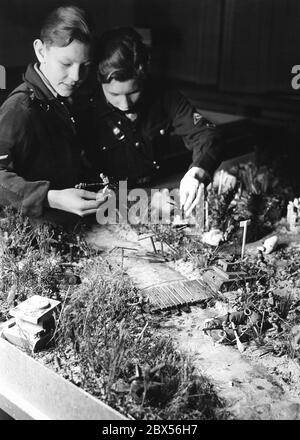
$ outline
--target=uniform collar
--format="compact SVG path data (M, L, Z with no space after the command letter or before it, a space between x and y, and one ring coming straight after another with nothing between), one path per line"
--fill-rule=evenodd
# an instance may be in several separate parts
M69 130L70 128L72 133L75 133L75 129L74 120L72 116L68 107L66 106L59 105L59 96L56 98L52 92L39 73L35 69L33 64L30 64L27 69L24 76L24 81L27 88L29 89L30 97L33 100L37 100L43 109L47 111L49 106L56 107L57 116L62 119Z
M119 110L112 105L107 101L102 89L102 87L98 87L97 93L98 101L98 105L97 103L98 108L98 112L99 116L103 117L108 115L111 114L115 114L127 121L133 123L135 122L137 118L135 120L131 120L131 119L127 117L125 113ZM138 111L134 113L138 116Z
M55 95L52 92L48 86L43 79L39 72L38 73L33 64L28 65L28 66L24 76L24 81L28 87L34 94L37 99L43 101L51 101L56 99Z
M97 99L97 108L99 116L105 116L109 114L116 113L117 111L113 106L108 103L106 99L101 86L99 87L97 87L96 95Z
M34 67L34 69L38 74L42 80L43 82L53 95L57 98L58 96L58 94L52 86L49 81L39 68L38 63L35 63L33 67Z

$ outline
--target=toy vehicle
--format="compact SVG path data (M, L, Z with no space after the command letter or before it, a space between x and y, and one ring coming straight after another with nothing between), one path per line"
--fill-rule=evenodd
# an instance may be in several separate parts
M231 289L238 285L239 283L253 280L255 278L253 276L249 276L246 272L241 270L239 261L228 260L223 258L222 259L218 259L216 264L206 271L203 276L203 281L211 287L214 292L222 291L221 292L230 290Z
M34 295L10 310L9 314L13 317L4 323L0 329L0 336L15 345L23 349L29 349L35 352L44 348L50 341L53 335L55 328L55 320L53 314L60 302L56 300L38 295Z

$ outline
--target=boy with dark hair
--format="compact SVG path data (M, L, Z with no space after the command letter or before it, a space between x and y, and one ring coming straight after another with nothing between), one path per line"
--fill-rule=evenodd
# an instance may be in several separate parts
M97 58L99 87L94 106L94 125L96 132L93 136L94 145L91 149L92 161L108 175L122 180L126 179L138 185L149 181L159 167L159 159L163 154L165 138L172 133L180 135L185 145L193 153L192 164L181 180L180 187L180 199L186 215L189 215L199 200L204 183L208 182L220 162L221 150L221 140L216 126L207 120L177 91L163 85L161 81L154 82L148 78L149 52L140 35L133 28L116 28L104 33L99 40Z

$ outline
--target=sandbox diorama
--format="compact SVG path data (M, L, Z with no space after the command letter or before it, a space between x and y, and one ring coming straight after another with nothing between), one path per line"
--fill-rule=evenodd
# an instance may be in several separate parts
M300 418L299 389L300 363L300 290L299 280L300 242L297 229L300 218L299 199L268 169L248 164L235 168L232 183L226 190L222 188L226 173L221 171L202 197L199 221L193 222L174 217L170 224L149 224L93 226L80 223L70 231L58 226L44 224L34 225L19 214L5 209L0 220L1 238L1 257L0 332L1 338L114 410L125 418L156 420L194 420Z

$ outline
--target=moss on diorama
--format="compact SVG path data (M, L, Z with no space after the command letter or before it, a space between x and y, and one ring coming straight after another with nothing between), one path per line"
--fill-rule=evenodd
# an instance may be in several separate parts
M65 232L60 228L49 225L32 225L28 219L7 209L1 220L1 275L0 320L5 321L9 315L9 309L35 294L61 300L61 306L56 316L56 329L48 349L33 355L66 378L129 417L140 419L216 419L228 417L223 404L212 384L193 367L193 362L177 350L172 340L162 335L159 330L160 318L147 312L147 304L120 267L88 247L79 231ZM71 268L81 278L81 283L71 285L65 282L65 273Z
M83 229L67 230L57 226L31 223L28 219L10 210L4 210L0 219L1 239L1 257L0 321L9 317L9 309L34 294L50 297L61 301L51 347L35 356L69 380L128 416L140 419L221 419L229 417L225 405L208 379L195 369L192 360L178 350L174 341L160 330L161 316L151 313L151 308L115 259L106 257L86 244ZM299 362L300 356L300 307L299 280L300 254L299 248L279 248L269 255L249 254L240 263L242 270L253 277L251 284L242 280L235 285L231 296L218 291L218 299L228 304L236 322L243 343L251 343L277 356L286 355ZM200 275L220 258L232 251L241 240L239 222L251 218L248 240L257 239L262 234L275 228L277 222L284 213L287 202L291 197L291 192L269 171L248 165L236 170L237 184L227 192L221 194L213 185L208 189L209 225L222 231L224 239L220 246L210 246L202 242L201 235L187 233L186 228L175 228L172 224L134 226L135 232L152 232L157 240L166 243L168 260L191 262ZM235 343L235 339L224 323L226 316L221 324L225 342ZM80 278L80 283L68 282L70 272ZM233 247L227 249L226 245L231 243Z

